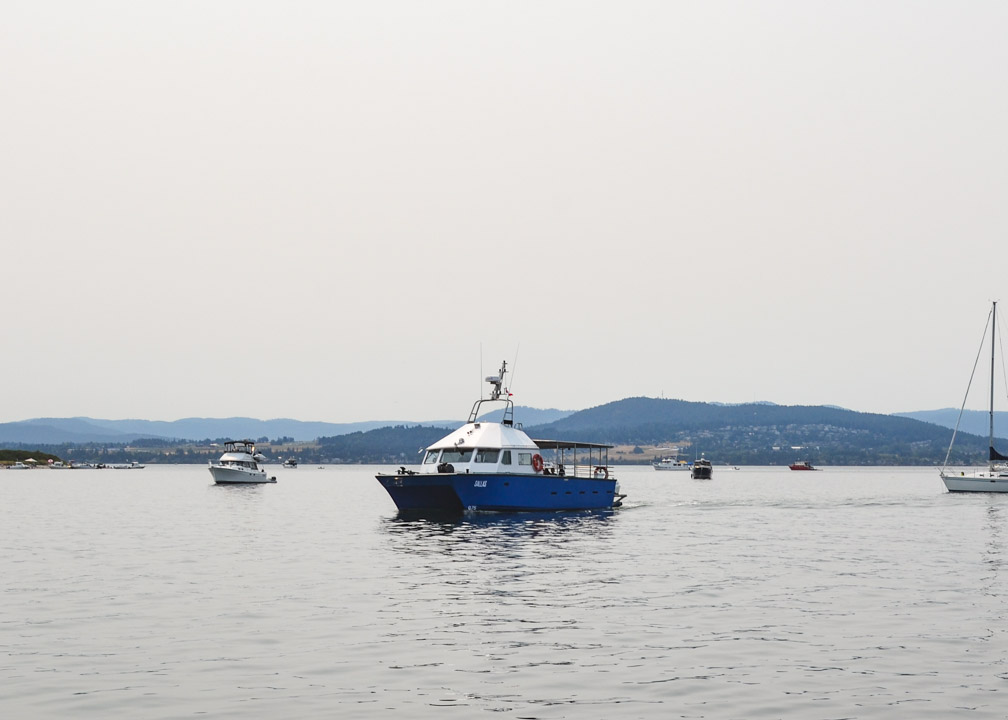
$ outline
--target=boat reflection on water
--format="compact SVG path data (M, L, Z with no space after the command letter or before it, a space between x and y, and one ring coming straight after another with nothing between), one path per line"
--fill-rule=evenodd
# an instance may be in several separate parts
M437 551L442 552L446 549L437 539L450 538L455 543L496 543L503 539L514 540L556 539L568 542L579 538L594 541L611 533L617 514L615 510L603 510L568 512L484 513L462 515L444 513L434 515L427 513L422 515L401 512L384 520L382 530L392 539L405 541L401 544L393 543L397 549L412 552ZM494 545L493 552L498 554L527 549L527 545Z

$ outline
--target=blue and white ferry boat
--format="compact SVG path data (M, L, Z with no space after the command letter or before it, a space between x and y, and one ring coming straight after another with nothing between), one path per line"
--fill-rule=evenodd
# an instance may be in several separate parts
M498 375L485 378L492 388L489 398L482 398L474 404L467 423L428 447L419 468L415 470L400 467L397 473L376 475L400 511L452 513L605 509L619 506L624 497L608 463L608 450L613 446L597 443L531 439L513 419L513 403L506 388L502 389L506 367L504 361ZM503 403L503 413L498 423L479 419L484 403Z

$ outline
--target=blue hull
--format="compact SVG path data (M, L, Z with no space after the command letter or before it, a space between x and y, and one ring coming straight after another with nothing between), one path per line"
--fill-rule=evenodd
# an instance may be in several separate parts
M603 509L618 506L621 500L616 494L616 479L608 479L519 474L474 474L441 473L437 474L410 474L376 475L377 479L386 490L400 511L410 511L456 513L486 511L504 512Z

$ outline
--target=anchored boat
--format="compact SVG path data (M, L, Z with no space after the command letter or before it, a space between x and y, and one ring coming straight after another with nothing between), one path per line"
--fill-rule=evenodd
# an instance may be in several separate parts
M608 451L612 446L598 443L531 439L513 419L514 408L507 388L503 387L506 365L504 361L498 375L485 378L491 386L490 397L476 400L467 423L428 447L418 469L399 468L397 472L375 475L400 511L457 513L492 511L538 511L604 509L620 506L624 497L608 463ZM479 420L481 408L486 403L503 403L503 412L499 422Z
M988 325L991 330L990 385L988 462L986 470L981 469L968 472L964 471L957 472L947 467L968 395L969 385L961 408L944 463L940 471L940 476L949 492L1008 492L1008 457L998 452L994 446L994 392L995 370L995 336L997 328L996 302L994 302L988 318ZM971 374L970 385L974 379Z
M699 460L694 461L691 472L691 477L694 479L712 479L712 475L713 469L710 461L704 458L697 459Z
M678 452L678 448L672 448L672 454L664 457L659 460L652 462L652 466L655 470L662 471L691 471L692 463L679 457Z
M815 471L819 469L815 467L810 463L806 461L797 461L789 466L790 470L795 471Z
M275 483L277 478L267 476L264 470L257 463L265 459L262 455L256 453L253 441L249 440L225 441L225 451L217 463L209 465L209 470L216 484L250 484Z

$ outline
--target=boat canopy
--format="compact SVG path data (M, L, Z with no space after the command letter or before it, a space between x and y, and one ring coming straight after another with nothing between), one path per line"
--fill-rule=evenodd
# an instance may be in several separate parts
M558 440L534 439L533 442L541 449L610 449L614 446L607 444Z

